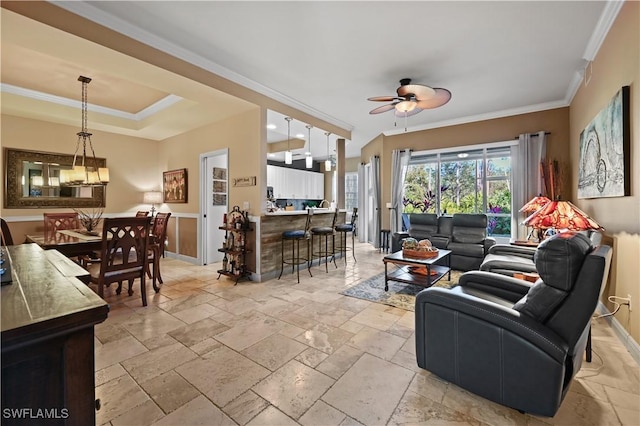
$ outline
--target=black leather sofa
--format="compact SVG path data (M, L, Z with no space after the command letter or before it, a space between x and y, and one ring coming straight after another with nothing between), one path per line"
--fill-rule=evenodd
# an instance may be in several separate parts
M415 307L416 353L418 366L428 370L446 380L485 398L527 413L551 417L556 413L575 375L580 369L590 330L590 320L606 282L612 255L611 247L604 245L593 248L588 238L578 233L568 232L555 235L541 243L535 255L535 263L540 279L534 284L496 273L473 271L462 275L458 286L449 289L430 287L417 294Z
M392 236L392 252L397 251L401 249L402 240L410 236L418 240L429 239L436 248L451 250L451 268L466 271L479 269L490 247L496 244L495 240L487 236L487 216L483 214L455 214L451 216L438 216L434 214L420 213L409 215L410 226L408 233L397 233Z

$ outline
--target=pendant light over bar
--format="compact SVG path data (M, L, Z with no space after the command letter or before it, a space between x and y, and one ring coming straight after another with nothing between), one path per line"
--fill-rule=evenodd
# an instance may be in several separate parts
M87 86L91 79L80 75L78 79L82 84L82 127L81 131L77 133L78 138L75 151L71 170L61 170L60 175L60 184L64 186L105 186L109 181L109 172L108 168L100 168L97 161L91 139L92 134L87 131ZM88 164L86 151L87 145L88 141L92 156L92 164ZM82 157L80 161L78 158L78 152L82 141Z
M285 164L290 165L292 164L292 153L290 149L290 126L292 120L294 120L290 117L284 117L287 122L287 129L288 127L287 134L287 150L285 153Z
M310 169L311 168L313 167L313 158L311 152L311 130L314 126L308 125L304 126L308 129L308 140L309 146L308 150L305 154L305 158L306 168Z
M327 137L327 158L325 161L325 171L331 171L331 159L329 153L329 137L331 133L329 132L325 132L325 134Z

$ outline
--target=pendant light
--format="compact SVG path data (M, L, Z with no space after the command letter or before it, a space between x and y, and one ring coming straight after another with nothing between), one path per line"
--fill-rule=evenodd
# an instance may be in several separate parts
M325 134L327 137L327 158L325 161L325 171L331 171L331 159L329 155L329 137L331 133L329 132L325 132Z
M311 130L313 126L309 125L305 125L308 130L308 135L309 151L306 152L305 155L306 168L308 168L308 169L313 167L313 158L311 152Z
M290 123L293 119L290 117L284 117L287 122L288 131L287 132L287 150L285 153L285 164L290 165L292 164L292 153L290 149Z
M92 134L87 131L87 85L93 79L79 75L78 81L82 82L82 127L81 131L77 133L78 138L75 151L71 170L61 170L60 177L60 184L66 186L105 186L109 181L109 172L108 168L100 168L97 161L91 139ZM87 159L87 155L86 151L87 145L88 140L93 160L91 165ZM80 160L78 158L78 152L82 141L82 156Z

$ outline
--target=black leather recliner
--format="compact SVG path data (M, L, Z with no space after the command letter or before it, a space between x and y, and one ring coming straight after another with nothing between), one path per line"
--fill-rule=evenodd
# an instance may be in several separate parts
M537 248L519 246L507 244L496 244L489 248L488 252L480 266L481 271L495 272L505 275L513 276L514 273L532 273L537 272L534 262L534 256ZM593 246L600 246L602 239L602 234L596 230L587 230L579 232L589 238Z
M416 333L416 353L418 365L459 386L488 399L524 412L545 416L553 416L557 411L574 376L580 369L590 329L590 322L608 275L611 258L611 247L604 245L594 248L589 239L579 233L568 232L555 235L541 243L535 255L535 263L540 279L534 284L496 273L473 271L462 275L458 286L450 289L430 287L417 294L415 309Z

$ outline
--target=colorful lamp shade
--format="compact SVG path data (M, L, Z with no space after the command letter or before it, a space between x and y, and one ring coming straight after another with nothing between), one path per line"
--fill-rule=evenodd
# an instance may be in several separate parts
M532 227L538 229L547 229L552 228L556 230L566 230L579 231L592 229L595 230L603 230L605 229L585 213L568 201L551 201L543 207L536 211L524 220L523 225Z
M524 205L519 211L525 213L529 214L534 212L545 206L548 203L552 201L550 199L540 194L540 195L533 198Z

